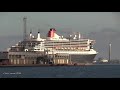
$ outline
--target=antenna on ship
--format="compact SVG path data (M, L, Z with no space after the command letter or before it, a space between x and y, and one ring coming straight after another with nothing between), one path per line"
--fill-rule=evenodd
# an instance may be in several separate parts
M78 32L78 38L80 41L81 36L80 32Z
M109 63L111 59L111 43L109 43Z
M30 40L32 37L32 29L30 29Z

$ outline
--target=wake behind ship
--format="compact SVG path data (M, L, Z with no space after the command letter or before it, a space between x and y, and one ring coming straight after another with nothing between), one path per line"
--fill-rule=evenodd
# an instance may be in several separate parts
M37 37L33 36L31 31L28 38L26 34L25 36L24 34L25 38L23 41L19 41L15 46L10 46L12 47L8 48L8 56L10 64L17 65L26 64L24 65L33 64L51 64L49 63L56 64L68 64L85 63L93 63L93 61L97 53L94 49L93 46L95 42L95 40L88 39L82 38L80 33L72 34L74 35L68 35L70 36L66 38L62 36L60 36L56 33L56 29L55 28L51 28L48 32L47 37L45 38L41 38L40 33L39 31ZM24 31L26 32L26 27ZM23 24L26 25L26 24L27 23Z

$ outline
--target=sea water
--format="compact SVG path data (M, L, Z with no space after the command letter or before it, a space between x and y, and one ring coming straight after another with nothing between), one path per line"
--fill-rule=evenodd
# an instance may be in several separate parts
M120 65L89 65L87 66L55 66L47 67L49 66L43 67L0 67L0 78L120 78Z

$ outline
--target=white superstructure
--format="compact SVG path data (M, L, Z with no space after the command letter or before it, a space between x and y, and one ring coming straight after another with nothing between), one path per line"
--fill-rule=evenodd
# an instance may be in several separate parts
M93 52L94 54L97 53L93 48L93 44L96 42L94 40L86 39L84 39L80 38L80 33L78 36L76 35L73 37L68 38L70 39L65 38L62 36L57 35L55 32L56 30L52 28L48 33L48 36L46 40L45 41L45 38L43 42L41 38L40 40L41 40L40 44L36 45L35 44L34 50L35 48L35 52L37 48L39 52L40 51L42 47L42 51L43 49L47 49L50 53L52 52L56 53L54 52L59 53L57 52L61 53L66 52L70 54L72 53L73 55L73 53L78 54L88 54L86 53L91 54Z

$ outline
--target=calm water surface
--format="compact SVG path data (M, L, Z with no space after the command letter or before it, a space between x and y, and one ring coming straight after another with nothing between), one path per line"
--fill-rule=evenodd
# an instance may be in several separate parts
M120 78L120 65L92 65L90 66L60 66L44 67L0 67L0 78Z

